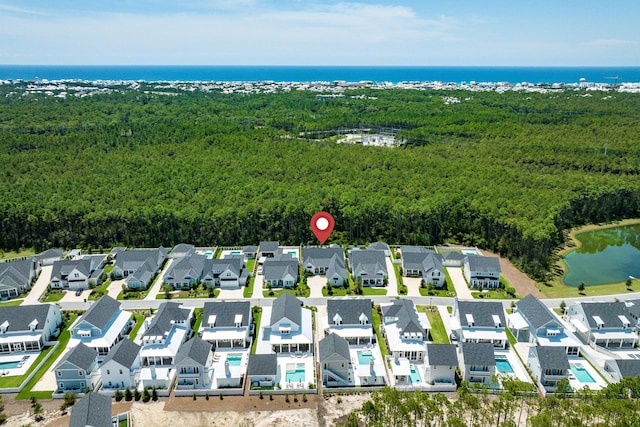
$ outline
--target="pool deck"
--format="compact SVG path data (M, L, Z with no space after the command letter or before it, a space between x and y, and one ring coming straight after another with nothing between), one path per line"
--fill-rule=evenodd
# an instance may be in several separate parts
M296 355L292 353L278 353L277 358L278 372L279 374L276 380L280 385L283 390L299 390L308 389L309 382L310 383L318 384L314 374L314 367L315 365L313 355L310 353L303 353L299 355ZM287 382L286 377L287 365L291 364L298 365L303 364L305 369L304 376L304 381L300 382Z
M362 345L360 346L349 346L350 357L354 371L353 377L355 386L369 385L371 384L363 384L363 376L359 375L359 371L362 374L366 373L368 377L370 369L368 362L366 365L359 365L358 352L363 351L369 351L372 353L374 360L374 370L378 376L383 376L386 384L389 384L389 380L383 359L381 353L380 348L376 345L370 346Z
M590 364L586 359L578 356L568 356L570 366L578 364L582 366L596 382L584 383L578 380L573 373L569 370L569 382L572 389L577 391L586 387L591 390L600 390L606 387L607 383L597 371Z
M25 375L29 368L35 361L40 354L39 352L33 352L31 353L20 353L6 354L0 355L0 363L13 362L17 361L20 362L20 366L18 367L7 369L0 369L0 376L20 376Z
M514 377L524 382L532 383L532 381L524 366L523 366L514 350L501 350L494 350L494 354L496 358L502 358L507 360L511 366L514 372L512 373L497 373L500 375L504 375L510 377Z

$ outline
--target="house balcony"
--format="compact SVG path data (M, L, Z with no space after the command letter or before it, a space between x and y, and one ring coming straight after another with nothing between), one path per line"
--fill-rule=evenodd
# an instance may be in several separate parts
M185 379L187 379L200 378L201 374L201 373L198 372L198 373L193 372L189 373L184 373L180 372L179 371L178 376L180 380Z

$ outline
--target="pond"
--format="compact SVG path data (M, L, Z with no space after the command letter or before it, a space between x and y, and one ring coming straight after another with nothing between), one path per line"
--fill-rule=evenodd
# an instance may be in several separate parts
M581 242L582 247L566 254L564 260L567 272L563 279L564 283L571 286L578 286L582 281L587 285L591 285L621 282L626 281L629 276L640 278L640 224L635 224L580 233L575 237Z

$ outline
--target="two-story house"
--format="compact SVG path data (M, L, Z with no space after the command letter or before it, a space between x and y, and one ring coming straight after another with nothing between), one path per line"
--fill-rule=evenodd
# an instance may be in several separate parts
M490 343L476 342L462 342L459 346L459 365L462 378L470 383L475 383L490 386L493 384L493 378L496 373L496 363L494 349Z
M205 263L208 259L203 255L192 253L188 255L180 257L175 257L163 276L164 283L170 285L175 289L188 288L196 285L201 282Z
M64 393L69 392L82 393L87 389L93 391L98 384L100 379L100 374L98 362L98 353L94 350L81 343L70 350L63 356L54 369L57 385L57 393Z
M455 375L458 364L457 345L449 344L439 344L427 343L424 362L425 366L425 382L432 384L448 384L455 385Z
M305 248L303 252L303 267L310 275L325 275L327 278L327 282L336 287L342 286L347 282L348 278L345 261L344 252L342 248L338 246L334 246L326 248Z
M322 381L323 387L336 387L349 386L353 385L353 377L354 373L349 350L349 344L346 339L334 333L330 333L318 342L319 361L321 370Z
M89 393L81 399L72 408L68 427L113 427L112 414L112 401L111 397L102 395L97 393Z
M275 257L267 257L264 262L262 268L264 279L264 285L273 287L274 288L293 288L299 279L299 265L297 260L289 254L283 254Z
M443 288L446 283L444 267L442 263L442 257L429 249L418 247L406 246L401 249L403 273L409 277L421 277L428 284L432 284L437 288Z
M546 394L554 391L558 382L562 379L568 379L569 371L570 367L567 355L562 347L532 346L529 350L527 365L530 370L540 389Z
M0 306L0 354L31 352L40 352L47 346L54 344L54 340L60 333L60 327L62 323L61 310L55 304L38 304L36 305L14 306Z
M221 348L247 348L251 346L252 323L252 313L249 301L207 301L204 306L202 321L199 328L198 335L204 340L212 344L214 349Z
M273 353L292 353L296 352L313 353L313 336L312 315L310 310L302 307L302 302L289 293L284 292L277 299L273 301L269 325L269 339Z
M506 324L502 302L490 301L461 301L456 298L454 304L451 320L452 326L452 331L457 334L460 340L464 342L489 343L498 348L506 348L507 338L505 331Z
M40 263L34 258L27 258L29 259L0 262L0 299L4 300L17 297L21 294L30 290L32 285L41 271Z
M251 354L248 361L247 374L250 384L255 387L273 387L279 383L280 376L278 370L277 355L272 353L270 354Z
M500 279L501 269L498 258L494 257L487 257L481 256L469 255L465 257L464 266L464 275L470 287L475 288L487 289L488 288L498 288L500 284Z
M388 274L385 255L384 251L370 250L353 250L349 252L349 262L352 274L357 281L361 281L362 286L368 287L375 286L385 286L388 279Z
M212 368L213 360L212 345L198 337L194 337L181 346L176 356L177 384L177 389L206 389L211 388L213 376L214 372Z
M567 319L575 329L575 334L587 344L607 348L634 348L638 342L635 324L624 302L577 302L570 305L567 310Z
M573 334L565 328L564 323L541 301L531 294L517 302L513 313L507 317L508 327L518 342L529 342L535 345L542 346L559 346L564 348L568 355L578 355L581 344Z
M221 259L209 259L205 262L203 272L203 284L207 286L211 285L217 288L224 289L238 289L242 286L245 286L248 279L248 271L243 268L244 260L241 256L232 256Z
M604 368L605 372L610 375L613 382L618 382L625 378L635 378L640 376L640 359L609 359L605 361Z
M424 361L425 343L429 338L429 331L431 327L428 319L424 313L418 313L412 300L406 299L398 299L389 304L381 304L383 328L384 336L386 337L391 355L395 358L405 358L413 363Z
M373 331L372 304L371 300L367 298L349 298L347 299L329 299L327 302L327 322L325 328L326 332L336 334L346 339L350 345L355 345L370 344L375 342L375 335Z
M154 278L161 270L167 257L167 251L163 246L155 249L134 249L116 252L116 262L111 273L114 278L124 278L127 286L131 289L146 289Z
M278 241L264 241L259 243L258 250L258 258L273 258L278 254L282 252Z
M124 339L112 347L100 366L100 370L102 381L102 388L106 390L125 390L126 388L133 389L137 388L137 383L141 365L139 352L141 347L128 339Z
M101 361L107 355L109 351L116 343L125 338L132 325L131 313L124 311L120 309L120 302L115 300L106 294L96 302L92 304L89 308L78 320L71 329L71 338L69 342L70 347L76 345L80 342L96 350Z
M77 260L71 260L55 261L53 264L50 282L51 287L55 289L68 289L72 290L85 289L89 289L89 280L96 267L92 263L92 259L79 259Z

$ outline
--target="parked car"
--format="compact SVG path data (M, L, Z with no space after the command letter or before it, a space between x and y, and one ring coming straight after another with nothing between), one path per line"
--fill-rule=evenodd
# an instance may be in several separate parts
M81 295L83 291L82 289L78 289L75 294L76 296L80 296Z

